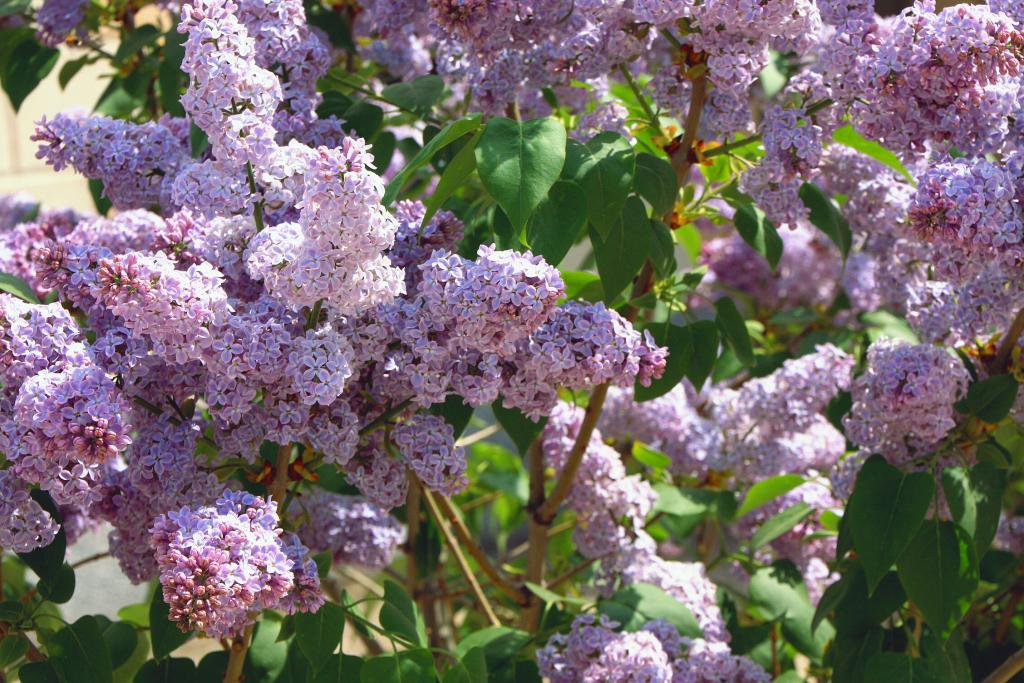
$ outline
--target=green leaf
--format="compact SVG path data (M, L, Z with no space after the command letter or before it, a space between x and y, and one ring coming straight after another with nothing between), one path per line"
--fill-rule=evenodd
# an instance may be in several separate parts
M488 672L496 672L502 670L518 653L532 641L531 635L523 631L507 627L500 626L476 630L460 640L456 647L456 655L461 659L467 656L470 651L476 648L482 649L485 655Z
M869 596L865 574L860 564L853 564L848 573L844 575L840 582L846 587L834 608L833 623L838 633L846 635L860 635L865 634L889 618L906 601L906 595L895 572L891 571L886 574L873 594ZM818 613L814 615L817 620Z
M360 137L369 140L373 139L380 130L383 122L383 110L378 106L362 100L357 100L345 112L343 118L343 127L346 131L354 133Z
M812 183L807 182L802 185L799 191L799 197L810 211L810 221L824 233L839 248L844 260L848 254L852 243L852 234L848 223L834 203L821 189Z
M635 398L639 403L662 396L670 391L683 380L691 366L693 351L693 345L690 326L684 327L667 322L650 324L646 328L653 336L657 344L668 348L669 354L664 372L661 378L653 380L647 388L637 381L634 388Z
M444 89L444 83L441 77L434 75L426 75L417 78L410 82L397 83L386 87L381 91L381 98L403 109L414 113L421 117L425 117L429 115L433 107L442 96Z
M521 454L525 454L530 445L540 433L546 422L546 418L536 422L532 421L516 408L505 408L499 400L492 405L492 409L498 422L515 444Z
M53 665L48 661L38 662L26 663L19 668L18 673L21 683L63 683L59 677Z
M443 403L435 404L430 407L431 413L443 417L448 424L453 428L453 435L456 439L460 437L469 423L474 412L474 408L466 403L461 397L456 394L450 394Z
M488 672L486 660L483 649L479 647L473 647L461 659L456 661L443 679L443 683L488 683Z
M656 586L642 583L636 583L619 590L609 598L598 603L598 612L620 623L625 630L637 630L649 621L659 619L664 620L676 627L680 634L692 638L703 638L701 629L692 613L686 605Z
M671 458L663 452L653 449L638 441L634 441L632 446L631 453L636 460L641 463L656 470L664 470L670 467L672 463Z
M256 623L248 656L245 663L245 679L251 683L272 683L284 668L287 657L287 644L279 641L279 636L282 629L282 621L265 618Z
M545 604L555 604L562 603L570 605L583 606L590 604L590 601L582 598L560 595L544 587L534 583L526 582L525 586L535 595L539 597Z
M113 683L111 658L96 619L91 616L84 616L57 632L47 645L49 660L63 683Z
M294 625L298 647L308 660L315 672L320 671L334 653L341 640L345 623L345 609L339 605L331 602L326 602L320 609L312 613L298 613L294 615ZM382 609L382 625L384 613Z
M20 14L26 11L29 7L31 3L31 0L0 0L0 17Z
M910 183L914 184L914 178L895 154L877 142L866 139L857 132L852 126L848 124L836 130L832 136L834 141L849 147L885 165L903 175Z
M22 279L16 276L6 273L0 272L0 290L13 295L29 303L36 304L41 303L32 288Z
M150 605L147 603L138 603L122 607L117 613L118 618L134 626L148 630L150 624L149 619Z
M429 162L438 152L465 135L478 129L480 125L480 114L472 114L447 124L438 132L388 184L381 202L386 206L393 203L410 177L419 169Z
M11 664L24 656L28 649L30 642L27 637L22 633L12 633L0 638L0 670L6 669Z
M123 622L112 622L102 630L102 635L110 655L112 668L116 670L130 659L138 644L138 635L133 625Z
M593 273L577 271L568 271L561 274L566 286L566 293L565 297L567 300L578 299L595 303L603 300L603 289L599 277Z
M843 520L848 522L853 541L867 578L869 595L873 593L878 584L896 561L902 556L923 522L934 493L934 481L929 473L905 473L890 465L881 456L873 456L866 461L858 475Z
M998 423L1006 417L1013 406L1017 396L1019 385L1013 376L1009 374L1001 374L974 382L968 387L967 396L953 404L960 412L975 416L987 423Z
M752 345L746 325L734 302L729 297L722 297L715 302L716 316L716 323L729 347L742 365L749 368L754 366L755 362Z
M143 24L137 28L126 33L119 44L112 63L116 66L124 64L129 58L138 56L141 50L148 45L154 42L159 38L161 34L157 27L151 24Z
M718 329L715 323L709 320L701 320L687 326L691 333L693 352L686 376L694 387L699 391L713 370L719 351L719 338Z
M1002 498L1007 479L1007 472L988 462L980 462L968 470L962 467L947 468L942 471L942 484L948 506L953 520L974 539L977 553L979 557L985 552L994 538L997 530L1002 506Z
M813 632L811 626L814 615L814 609L809 601L802 577L794 565L789 560L778 560L770 566L758 569L750 578L749 589L751 600L765 608L773 619L781 619L783 636L799 650L814 660L820 660L826 644L836 632L827 622L822 624Z
M880 652L873 655L867 662L865 668L865 681L884 681L888 683L924 683L931 680L927 675L922 661L913 659L905 655L892 652Z
M58 84L62 90L66 89L68 84L81 69L87 65L93 63L93 57L86 55L76 59L67 61L61 68L58 74Z
M151 644L153 653L155 659L162 659L182 645L191 637L191 633L185 633L178 629L177 625L169 620L169 608L163 599L161 591L157 590L152 598L149 615Z
M159 91L160 104L164 111L175 116L184 116L184 110L180 102L181 90L187 79L182 71L180 66L184 56L184 41L187 36L172 29L165 34L164 56L159 65L157 80Z
M476 169L476 163L474 150L480 136L479 130L459 151L453 159L446 166L433 192L425 202L426 210L421 225L425 226L443 205L459 188L463 187L466 181Z
M616 132L603 132L583 144L573 141L569 143L574 152L566 163L566 173L580 184L586 195L587 217L602 239L606 239L623 210L633 184L636 165L636 154L627 140Z
M666 224L656 218L650 218L650 224L653 238L651 247L650 258L655 270L655 274L660 278L668 278L674 274L678 265L675 253L676 249L676 244L671 231Z
M415 603L404 589L393 581L387 580L385 584L384 604L381 609L379 618L381 626L387 630L398 634L410 642L423 646L427 646L426 628L422 617L417 608Z
M950 521L927 520L922 524L897 563L899 578L910 600L916 604L929 626L944 640L949 636L970 605L979 579L978 561L972 540L962 528Z
M794 474L783 474L759 482L750 488L736 513L736 517L740 517L758 508L799 486L806 481L804 477Z
M650 254L653 238L649 220L643 202L634 195L627 200L625 207L604 238L595 230L591 229L591 240L593 245L598 272L602 281L606 303L611 303L632 281L634 277L641 269Z
M42 598L56 604L62 604L68 602L74 594L76 583L75 573L71 566L65 563L51 576L45 579L41 579L38 586L39 593Z
M64 560L66 548L66 537L63 527L63 521L58 508L49 494L41 490L37 489L30 492L31 497L56 521L62 525L54 541L49 545L32 551L28 553L18 553L19 557L39 576L41 580L54 582L58 580L60 574L64 572Z
M195 679L197 672L195 663L191 659L181 658L168 658L161 661L152 660L145 662L134 678L134 683L178 683Z
M750 542L750 549L755 550L764 546L790 530L814 513L814 509L804 502L800 502L783 510L766 520L754 534Z
M734 223L743 240L767 260L774 271L783 253L783 242L772 222L768 220L763 211L751 204L744 204L735 212Z
M636 156L636 164L633 188L640 196L650 204L654 215L661 216L673 210L678 194L678 187L675 172L670 163L661 158L648 153L641 153Z
M560 175L565 162L566 148L566 132L562 123L550 118L521 122L499 117L489 121L475 150L478 172L486 189L504 211L517 232L521 232L529 219Z
M60 57L58 50L44 46L34 38L23 39L13 48L3 71L0 75L0 83L7 94L13 108L17 113L25 100L52 70Z
M587 218L587 199L582 189L575 182L559 180L551 188L529 220L525 231L527 244L534 253L540 255L550 264L556 266L562 261L578 237Z
M360 682L365 683L436 683L436 673L432 657L429 651L424 649L415 649L396 653L392 655L378 656L364 660L360 673Z

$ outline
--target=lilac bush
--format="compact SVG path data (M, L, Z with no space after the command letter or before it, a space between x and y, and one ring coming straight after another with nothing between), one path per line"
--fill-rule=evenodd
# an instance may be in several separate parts
M25 141L52 170L87 180L95 207L70 209L23 191L0 200L0 681L375 681L550 681L554 683L965 680L1008 681L1024 669L1022 485L1024 346L1024 13L1015 1L938 7L926 0L885 18L866 0L360 0L337 3L261 0L120 3L16 0L0 7L0 83L16 111L63 54L60 86L88 64L105 70L106 86L92 110L48 111ZM78 566L109 555L131 583L151 585L151 600L66 622L59 607L74 598ZM68 544L106 533L108 551L71 565ZM191 639L212 647L195 662L178 649Z

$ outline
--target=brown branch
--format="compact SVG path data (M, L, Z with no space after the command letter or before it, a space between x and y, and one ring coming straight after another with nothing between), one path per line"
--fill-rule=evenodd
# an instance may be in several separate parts
M1017 312L1005 337L1002 339L991 364L991 369L993 374L1000 374L1005 370L1010 359L1013 349L1024 330L1024 307Z
M706 71L693 79L692 91L684 127L683 137L680 145L671 156L671 163L676 172L678 185L681 187L687 182L690 170L696 159L693 152L693 147L696 137L707 91L707 77Z
M99 560L110 557L109 551L94 554L77 561L69 566L73 569L77 569L80 567Z
M543 506L545 495L545 472L542 439L538 436L530 446L528 452L529 494L527 508L528 514L528 551L525 581L543 586L545 564L547 553L549 524L545 524L535 512ZM520 617L520 627L531 632L538 628L542 606L541 599L531 592L528 597L527 605Z
M416 547L420 526L420 514L422 494L422 490L417 479L413 473L408 471L408 487L406 501L406 512L408 533L405 547L406 553L406 587L409 594L415 598L418 594L418 580L416 560Z
M288 471L291 455L292 448L291 443L279 446L274 472L274 479L268 487L268 496L276 502L282 509L289 482Z
M455 559L461 571L469 583L479 605L492 626L501 626L501 624L461 550L456 539L439 509L437 503L429 489L423 488L422 492L423 500L442 534L451 554Z
M462 544L495 586L508 597L520 605L526 605L526 597L520 589L505 577L499 569L495 567L479 544L473 539L472 535L449 498L439 494L433 496L437 501L442 512L452 526L457 537Z
M982 683L1006 683L1012 679L1015 675L1024 669L1024 648L1010 656L1007 660L988 676L984 679Z
M547 587L553 590L577 575L595 563L600 558L594 557L584 561L571 568L552 580Z
M242 676L242 672L247 652L251 643L254 626L250 624L245 630L242 635L235 638L232 643L230 648L228 664L224 677L224 683L240 683Z

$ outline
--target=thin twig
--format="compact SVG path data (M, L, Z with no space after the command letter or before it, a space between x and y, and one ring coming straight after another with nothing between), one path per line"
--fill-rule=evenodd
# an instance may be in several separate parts
M994 374L1002 373L1006 368L1011 356L1013 349L1024 330L1024 308L1021 308L1017 313L1006 335L1002 340L993 359L991 368Z
M77 569L80 567L99 560L110 557L109 551L105 552L100 552L77 561L69 566L73 569Z
M501 427L497 424L492 424L473 433L462 437L455 442L455 446L467 446L487 438L492 435L500 431Z
M224 677L224 683L239 683L241 680L243 668L247 652L251 643L252 635L254 626L250 624L244 631L242 635L235 638L232 643L230 648L228 664Z
M661 137L666 137L661 128L659 118L651 108L644 95L629 70L625 65L621 64L617 68L623 76L634 95L638 101L646 116L650 125L654 128Z
M359 430L360 436L373 432L382 427L393 417L405 410L411 403L411 398L403 401L393 406Z
M483 612L492 626L501 626L501 624L461 550L456 539L439 509L437 503L429 489L423 488L422 493L423 499L435 522L440 530L449 549L459 566L460 570L466 578Z
M420 515L422 492L419 481L410 470L407 474L408 480L408 486L406 500L407 538L405 547L406 555L406 589L414 599L418 596L418 576L416 558L416 547L418 540L420 525Z
M1006 661L982 681L982 683L1006 683L1012 679L1015 675L1024 669L1024 647L1009 657Z
M552 580L547 587L553 590L557 588L564 583L577 575L595 563L600 558L594 557L586 560L571 568Z
M528 513L528 551L525 581L539 585L543 585L545 565L547 555L549 523L544 523L537 513L544 503L545 495L545 471L542 441L539 436L530 446L528 452L529 494L527 507ZM531 592L528 598L528 602L520 618L520 626L524 629L532 632L539 626L542 604L538 596Z
M458 539L474 558L479 566L497 588L507 596L518 604L525 605L526 598L523 592L505 577L499 569L494 566L484 551L475 540L458 513L455 506L448 497L438 494L434 496L442 512L452 526Z

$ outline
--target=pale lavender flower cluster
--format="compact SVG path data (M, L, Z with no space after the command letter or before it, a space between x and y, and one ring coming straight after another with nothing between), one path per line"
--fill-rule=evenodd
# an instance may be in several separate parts
M469 482L465 473L467 466L464 448L455 445L453 428L441 417L424 413L420 413L396 425L391 433L391 439L410 468L427 488L448 496L454 495L465 489Z
M59 533L59 526L56 521L39 503L32 499L28 485L11 472L0 469L0 547L20 553L25 553L50 544Z
M754 482L777 474L829 469L845 452L845 439L822 414L832 398L850 386L854 359L836 347L827 344L818 346L813 353L787 361L770 375L749 380L738 389L719 387L713 389L708 399L710 416L722 430L724 437L720 469L730 471L739 481Z
M956 415L953 404L965 394L970 377L962 362L944 349L926 344L915 345L905 341L881 339L868 348L866 371L852 383L853 406L844 420L845 431L849 439L866 450L880 454L897 466L911 464L914 459L927 456L956 425Z
M323 489L317 488L294 503L300 522L297 533L302 542L313 552L331 552L335 564L352 564L374 569L381 569L390 565L404 538L404 532L398 521L379 506L363 498L332 493Z
M85 11L89 4L88 0L45 0L39 8L35 17L38 29L37 34L42 43L50 47L56 47L68 41L74 41L84 36L86 31L82 25L85 19Z
M672 683L767 683L772 678L765 670L747 658L734 656L725 644L705 640L683 638L669 622L658 620L649 622L636 632L617 632L618 624L607 617L586 614L575 617L568 634L554 634L537 653L540 674L553 683Z
M225 491L213 505L192 509L185 507L160 516L153 525L151 541L159 567L164 599L170 609L170 619L185 631L194 630L213 637L237 636L257 618L263 609L283 608L287 611L315 611L323 603L314 564L311 575L302 544L281 533L276 503L244 492Z

